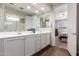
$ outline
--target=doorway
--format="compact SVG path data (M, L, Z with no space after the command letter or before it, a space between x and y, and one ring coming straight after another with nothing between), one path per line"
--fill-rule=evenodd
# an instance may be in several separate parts
M67 26L68 28L67 23L68 19L67 15L68 13L67 8L67 4L63 4L61 3L58 5L56 5L54 10L55 12L55 43L56 47L63 48L67 50L67 43L68 37L68 33L67 28L68 30Z
M67 50L67 42L68 38L67 29L67 25L66 27L67 20L56 20L55 23L55 45L60 48L63 48Z

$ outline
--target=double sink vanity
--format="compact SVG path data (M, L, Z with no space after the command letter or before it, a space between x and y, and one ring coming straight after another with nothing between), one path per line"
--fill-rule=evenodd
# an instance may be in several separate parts
M5 33L0 33L0 56L30 56L36 53L50 44L50 31L45 31L47 32L43 32L29 33L25 32L19 33L17 34L16 32L10 33L12 32L7 33L3 34Z
M26 4L18 3L20 4L14 3L7 3L5 4L0 4L0 56L29 56L34 54L41 50L50 44L50 26L51 28L50 19L50 15L48 11L44 12L35 13L34 10L32 13L31 10L25 10L28 9L24 7L28 6L33 7L31 8L36 10L38 9L31 6L33 5L29 4L24 3ZM24 10L21 9L23 8Z

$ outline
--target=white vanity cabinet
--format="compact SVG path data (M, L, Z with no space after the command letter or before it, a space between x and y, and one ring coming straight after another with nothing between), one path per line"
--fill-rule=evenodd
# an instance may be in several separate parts
M12 37L4 38L2 39L1 37L0 42L0 56L30 56L34 54L44 48L48 45L50 44L50 33L38 33L36 34L25 35L23 36L24 35L20 36Z
M38 35L34 35L36 36L35 39L35 51L37 52L41 50L41 43L40 34L36 34Z
M30 36L26 36L25 39L25 56L33 55L35 52L35 35L28 35Z
M33 55L35 53L46 47L46 46L50 44L50 34L48 33L40 33L42 34L37 34L25 36L25 56Z
M50 43L50 38L51 40L50 33L47 33L46 36L46 45L49 45Z
M40 34L40 40L41 38L40 42L41 40L40 46L41 44L41 49L45 48L46 46L46 41L47 37L46 39L46 33L42 34L44 33Z
M50 33L42 33L44 34L40 34L40 38L41 44L40 42L41 48L42 49L46 47L46 46L50 44Z
M16 38L12 38L4 39L4 56L24 56L24 37L14 37Z
M4 54L4 40L0 39L0 56L3 56Z

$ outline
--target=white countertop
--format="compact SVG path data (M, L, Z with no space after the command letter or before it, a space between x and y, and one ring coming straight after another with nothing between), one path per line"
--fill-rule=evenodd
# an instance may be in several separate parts
M46 33L50 33L50 31L43 31L39 32L39 31L35 33L29 32L21 32L21 35L19 31L18 33L16 32L0 32L0 39L2 39L5 38L3 39L7 38L16 37L29 35L33 35Z

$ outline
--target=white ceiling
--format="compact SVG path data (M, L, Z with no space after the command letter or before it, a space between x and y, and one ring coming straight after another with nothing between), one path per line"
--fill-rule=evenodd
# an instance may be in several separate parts
M4 2L5 6L6 6L20 11L26 14L27 15L38 15L50 12L51 8L51 6L52 4L55 8L55 13L57 19L58 17L58 20L63 13L63 19L66 15L67 17L67 8L66 4L62 3L35 3L37 4L31 3L7 3L5 4ZM30 9L27 8L27 6L30 6ZM41 10L41 8L44 8L44 10ZM38 13L35 13L35 11L38 11Z
M37 15L49 12L51 8L50 9L50 4L46 3L39 3L35 4L31 3L6 3L5 5L12 8L16 9L25 13L28 15L36 15L37 14ZM26 7L28 6L32 7L29 9ZM41 10L41 8L44 8L44 10ZM34 11L38 11L38 13L34 13L36 12ZM23 9L20 9L21 8Z

